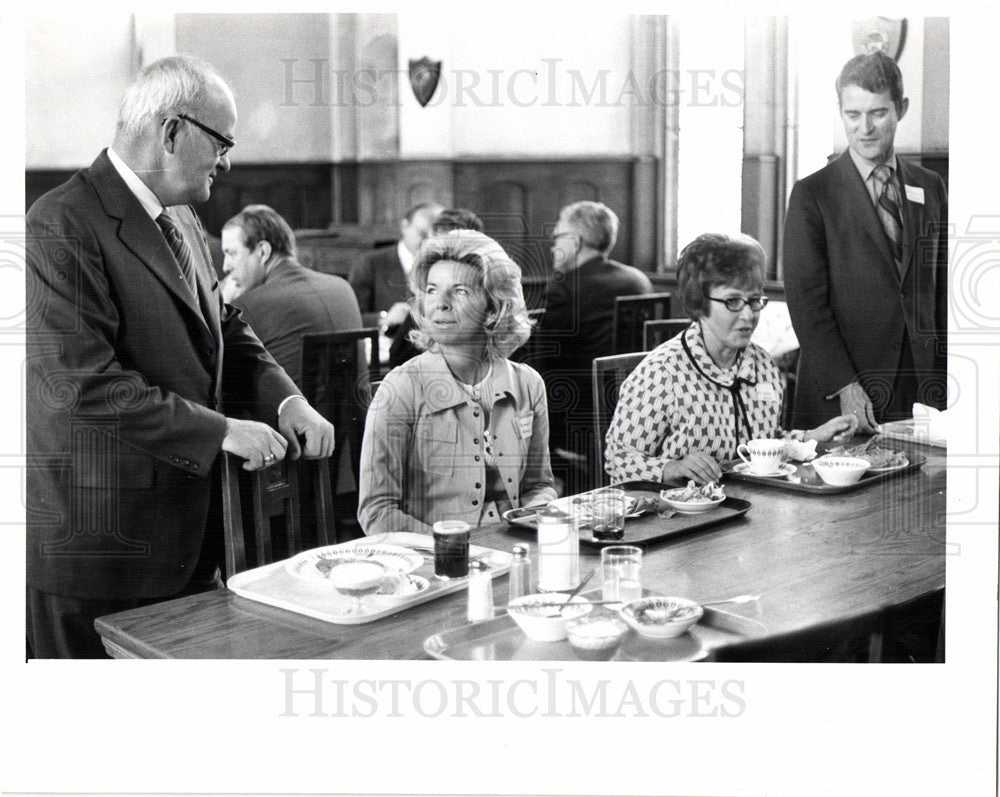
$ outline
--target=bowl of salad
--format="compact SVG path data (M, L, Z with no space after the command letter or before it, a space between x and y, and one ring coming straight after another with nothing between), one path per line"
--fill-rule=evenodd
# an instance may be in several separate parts
M660 499L676 512L691 513L701 513L711 511L720 505L726 498L723 488L716 482L712 482L699 486L691 479L686 487L661 490Z

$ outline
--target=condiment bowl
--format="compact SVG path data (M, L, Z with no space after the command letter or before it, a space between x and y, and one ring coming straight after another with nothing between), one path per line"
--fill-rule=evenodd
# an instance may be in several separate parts
M669 638L681 635L698 622L703 615L704 611L701 605L686 598L650 596L631 601L622 606L619 613L626 623L644 637L657 638Z
M618 649L623 638L628 632L628 626L617 616L602 611L591 613L567 622L567 640L578 658L590 661L606 661L611 659Z
M567 593L546 593L526 595L516 599L509 604L507 609L508 613L531 640L546 642L564 640L567 636L567 623L592 611L593 605L582 597L575 596L566 608L560 612L561 606L569 596Z
M826 484L833 486L848 486L857 482L872 465L869 461L861 458L837 456L824 456L816 459L811 463L815 471Z

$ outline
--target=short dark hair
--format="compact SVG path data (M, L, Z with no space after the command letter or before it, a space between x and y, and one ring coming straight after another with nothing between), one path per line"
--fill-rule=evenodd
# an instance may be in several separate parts
M224 228L236 227L240 230L243 243L249 250L262 241L268 241L274 254L294 257L296 253L295 237L290 225L275 211L270 206L260 205L249 205L225 223Z
M897 114L901 113L904 96L903 81L900 69L893 58L881 51L855 56L845 64L835 82L836 92L840 103L843 88L850 85L857 86L873 94L888 92L897 110Z
M678 284L681 300L691 319L700 319L708 314L708 293L711 288L721 286L755 289L763 289L766 257L763 247L755 239L747 235L731 236L718 233L706 233L699 236L683 248L678 260Z
M433 225L434 234L456 230L473 230L479 232L485 232L485 226L476 214L470 210L463 208L447 208L438 215Z

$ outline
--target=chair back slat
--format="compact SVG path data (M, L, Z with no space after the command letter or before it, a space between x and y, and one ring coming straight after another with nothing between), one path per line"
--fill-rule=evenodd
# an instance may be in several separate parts
M667 292L616 297L613 316L613 347L616 354L641 351L643 344L643 322L650 320L669 319L671 314L671 294Z
M333 424L335 432L335 452L332 459L331 476L335 489L340 479L341 469L349 466L354 484L357 485L360 472L361 450L365 420L371 397L371 380L374 366L363 359L364 341L368 340L377 363L378 328L371 327L340 332L302 335L302 390L306 398L319 413Z
M617 402L621 385L646 355L645 351L628 353L595 358L592 364L592 376L594 411L595 458L596 468L594 483L599 485L608 483L604 468L604 453L605 439Z
M691 324L691 319L655 319L645 321L643 325L643 347L645 351L651 351L658 346L682 332Z
M285 460L261 471L247 472L242 469L241 460L226 452L223 463L223 512L226 572L227 578L249 568L249 562L247 538L252 533L254 566L263 566L281 558L287 558L309 548L331 544L335 537L333 496L327 459L305 460ZM316 526L314 539L305 540L302 531L303 502L315 509ZM272 520L279 517L284 519L282 528L284 540L283 550L276 552ZM301 473L309 472L309 495L303 495ZM245 515L243 494L248 490L251 512ZM252 525L252 531L247 529L248 520Z

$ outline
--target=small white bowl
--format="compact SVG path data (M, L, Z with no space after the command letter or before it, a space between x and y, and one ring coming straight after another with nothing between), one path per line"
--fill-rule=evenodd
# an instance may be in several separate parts
M623 638L628 632L628 626L617 616L604 612L595 612L572 620L567 625L567 640L577 657L589 661L606 661L611 659L617 651Z
M632 601L622 606L619 613L626 623L642 636L653 638L669 638L681 635L698 622L705 612L700 604L684 598L672 597L649 596Z
M567 635L567 623L592 611L593 605L582 597L575 596L568 607L560 613L560 606L568 597L568 593L539 593L520 597L511 602L507 609L508 613L531 640L546 642L564 640ZM544 605L534 609L539 603Z
M821 479L827 484L833 486L848 486L857 482L867 470L871 467L871 463L867 460L855 457L825 456L816 459L812 462L812 466Z

